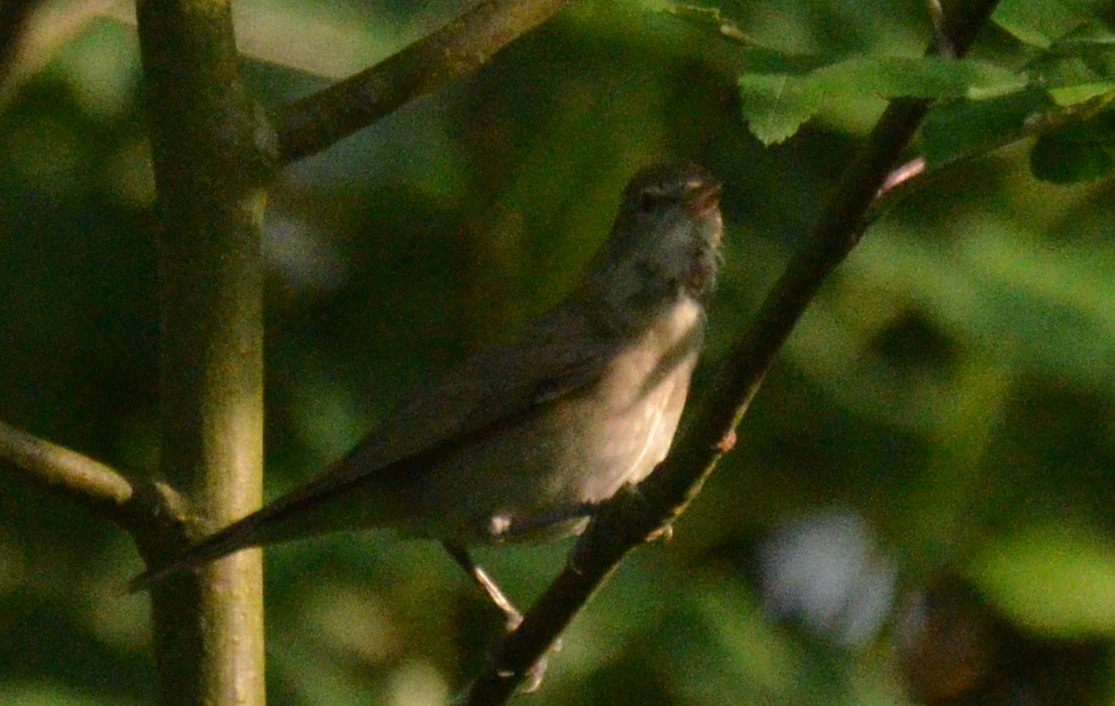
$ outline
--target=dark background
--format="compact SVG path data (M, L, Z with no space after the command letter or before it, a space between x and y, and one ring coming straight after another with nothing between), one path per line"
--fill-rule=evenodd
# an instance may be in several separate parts
M1115 201L1111 181L1067 187L1040 183L1029 174L1025 144L956 167L881 220L826 286L780 356L739 432L738 445L676 528L674 540L638 551L574 624L534 704L905 704L912 696L944 703L1111 703L1108 642L1115 631L1115 568L1112 400L1115 393ZM357 136L286 170L272 191L267 218L267 491L272 498L344 452L407 391L558 301L606 234L623 184L638 167L667 156L698 160L724 180L725 262L694 400L820 210L821 200L881 109L882 102L837 104L783 145L766 148L750 137L740 116L735 80L745 68L734 45L639 1L585 0L500 54L480 73L402 109ZM27 50L0 101L0 418L116 466L149 471L157 459L157 317L152 180L141 112L140 70L134 28L113 19L83 16L76 1L38 24L54 33ZM267 555L269 691L275 704L441 704L477 671L498 621L437 546L370 532L273 548ZM38 706L146 703L153 693L146 597L121 594L141 562L121 531L75 505L33 489L0 465L0 703ZM243 66L247 84L270 110L327 84L306 69L348 73L389 54L452 18L464 2L304 2L241 5L240 40L274 47ZM920 2L725 2L722 8L765 44L796 53L919 55L932 31ZM569 544L480 553L507 590L527 605L559 568ZM987 57L1010 50L1011 37L991 26L977 45Z

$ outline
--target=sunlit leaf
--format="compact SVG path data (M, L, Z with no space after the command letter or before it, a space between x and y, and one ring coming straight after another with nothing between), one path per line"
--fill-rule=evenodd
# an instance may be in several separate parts
M1048 93L1057 105L1065 107L1076 105L1107 94L1115 94L1115 81L1100 81L1092 83L1081 83L1061 88L1052 88Z
M824 94L815 84L783 74L745 74L739 81L742 110L752 133L764 144L772 144L780 142L795 134L800 127L822 109L824 104Z
M1080 17L1059 0L1003 0L996 8L992 18L995 23L1022 42L1042 48L1048 48L1054 41L1074 28L1082 21Z

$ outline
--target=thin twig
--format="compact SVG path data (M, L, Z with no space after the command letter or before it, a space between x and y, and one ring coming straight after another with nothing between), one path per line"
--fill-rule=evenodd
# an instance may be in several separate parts
M442 87L484 65L503 47L540 24L568 4L569 0L484 0L459 18L373 67L288 106L281 115L279 125L280 162L284 164L318 152L380 119L411 100Z
M923 101L896 100L889 105L859 155L845 172L825 208L807 246L794 257L720 371L718 379L697 411L697 419L665 462L634 490L623 492L604 505L578 543L566 567L528 613L518 631L509 636L484 673L471 686L464 702L471 706L504 704L558 636L629 551L680 514L702 485L729 444L724 443L741 420L775 356L823 282L860 239L867 211L891 168L914 135L930 103ZM997 4L996 0L971 0L947 18L946 31L957 51L964 53Z
M1054 132L1075 121L1086 120L1108 106L1114 100L1110 94L1105 93L1073 105L1032 116L1016 129L1005 132L988 141L969 150L936 164L930 164L922 157L915 158L892 170L881 187L866 217L868 223L873 223L893 209L908 197L923 190L935 182L937 178L961 165L982 157L998 149L1026 140Z
M744 32L735 22L727 18L718 8L693 5L686 3L668 3L663 7L663 11L685 21L693 23L699 26L713 26L722 37L733 42L749 48L762 48L761 44L752 37Z
M937 55L943 58L954 59L958 57L958 53L954 43L947 33L945 25L945 13L939 0L927 0L927 8L933 25L936 49Z

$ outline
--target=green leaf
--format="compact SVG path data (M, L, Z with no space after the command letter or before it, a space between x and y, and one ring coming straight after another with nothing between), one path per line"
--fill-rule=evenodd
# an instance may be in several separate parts
M1002 0L992 16L992 20L1003 29L1024 43L1044 49L1049 48L1056 39L1063 36L1085 21L1072 10L1057 0Z
M1115 81L1103 81L1105 82L1085 83L1048 90L1050 96L1059 106L1068 107L1082 103L1106 94L1115 95Z
M1035 177L1044 181L1060 184L1070 184L1095 180L1111 174L1115 164L1109 149L1101 143L1083 143L1060 139L1055 136L1043 136L1037 140L1031 152L1030 159L1031 170Z
M986 96L1000 94L1021 88L1026 82L1025 77L988 63L972 60L949 60L932 57L865 57L851 59L817 70L813 75L813 80L821 84L826 91L843 93L854 96L872 96L889 99L902 97L936 99L973 95Z
M1115 169L1115 109L1108 109L1084 121L1073 123L1054 133L1041 136L1035 143L1030 156L1031 171L1037 178L1054 183L1066 184L1090 181L1107 176Z
M1046 91L1036 88L1028 88L1008 95L980 101L964 100L946 102L934 107L925 120L921 134L922 153L930 166L937 166L951 160L983 149L1010 134L1016 134L1025 128L1026 120L1055 106Z
M1115 74L1115 63L1108 66L1108 58L1100 54L1090 56L1085 54L1071 55L1048 53L1026 65L1026 73L1030 76L1031 80L1051 89L1109 82ZM1115 58L1114 51L1111 58Z
M972 60L947 60L929 57L858 57L839 61L808 70L790 69L791 59L786 57L783 64L788 70L754 71L743 75L739 80L742 111L756 137L767 144L781 141L794 134L803 123L821 113L831 99L858 100L870 98L888 99L901 97L931 99L967 97L982 98L1005 94L1025 86L1025 76L984 62Z
M793 135L807 121L819 112L824 106L824 94L815 84L783 74L744 74L739 81L742 111L750 129L757 139L767 145L778 143Z
M1041 52L1026 64L1025 71L1033 81L1039 82L1048 88L1070 87L1095 83L1109 83L1115 75L1115 34L1105 27L1094 23L1084 25L1053 41L1046 51Z
M1057 54L1110 59L1115 48L1115 34L1106 26L1097 22L1085 22L1056 39L1050 48L1051 52Z
M986 596L1016 622L1028 628L1059 637L1076 637L1115 634L1115 612L1111 608L1115 603L1115 546L1091 531L1066 529L1061 524L1048 524L1027 528L992 544L974 559L971 570L975 583Z

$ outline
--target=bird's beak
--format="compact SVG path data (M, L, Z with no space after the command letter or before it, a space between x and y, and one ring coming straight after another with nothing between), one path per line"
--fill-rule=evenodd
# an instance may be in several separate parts
M686 207L693 216L700 217L705 216L718 208L723 189L721 184L717 182L707 182L700 181L689 184L689 193L686 200Z

